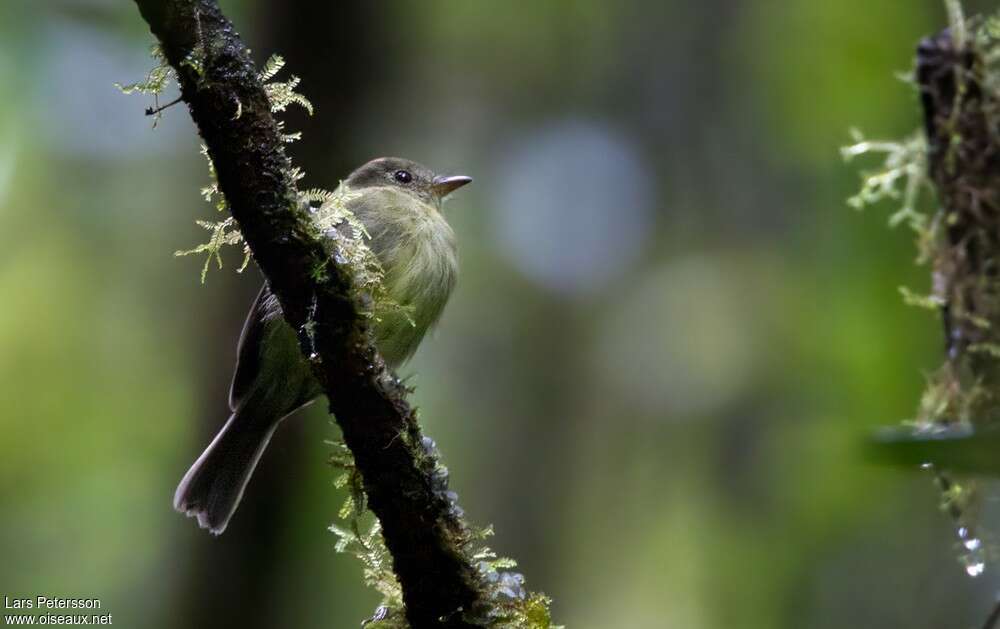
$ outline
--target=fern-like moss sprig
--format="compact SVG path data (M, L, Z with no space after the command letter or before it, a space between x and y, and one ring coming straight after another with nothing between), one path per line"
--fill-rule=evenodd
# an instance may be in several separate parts
M163 110L169 105L161 107L159 103L159 96L165 91L172 81L176 83L176 76L175 72L166 59L160 46L156 44L151 47L150 54L156 62L155 66L150 70L142 81L126 84L114 83L114 86L126 95L136 93L153 96L154 105L147 109L147 115L152 115L154 129L162 115Z

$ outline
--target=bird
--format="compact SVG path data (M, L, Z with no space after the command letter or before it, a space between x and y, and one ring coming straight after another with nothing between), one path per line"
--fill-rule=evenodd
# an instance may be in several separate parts
M473 180L465 175L442 176L415 162L395 156L373 159L355 170L340 185L337 192L347 191L345 205L365 228L368 246L382 267L384 288L389 299L398 306L376 318L372 328L373 341L389 367L396 369L412 356L430 328L436 324L455 286L458 268L456 238L442 211L442 201L452 192ZM301 351L295 331L285 322L279 303L265 283L251 307L238 342L237 359L229 395L230 418L182 478L174 494L174 509L196 519L200 527L218 536L224 532L240 502L254 470L280 421L314 400L323 392Z

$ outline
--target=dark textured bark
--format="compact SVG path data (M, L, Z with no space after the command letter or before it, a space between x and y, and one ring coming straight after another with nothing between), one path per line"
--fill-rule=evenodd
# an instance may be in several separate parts
M220 186L243 235L293 329L298 331L304 354L309 357L363 478L371 509L379 519L403 590L409 622L415 627L473 627L461 613L482 606L478 574L461 550L467 531L440 478L435 475L435 455L425 447L404 387L390 374L371 345L349 268L333 262L312 228L308 214L298 206L283 143L248 51L214 0L136 0L140 10L180 78L182 94L215 165Z
M920 87L928 149L928 171L940 203L938 220L943 227L943 240L933 261L935 294L943 301L942 313L948 361L966 388L978 381L986 391L972 415L984 425L1000 415L996 399L992 394L1000 385L1000 372L995 356L975 349L1000 340L997 331L1000 320L1000 286L997 281L1000 262L1000 128L1000 101L981 88L983 64L978 51L972 48L957 50L948 30L921 42L918 49L917 78Z

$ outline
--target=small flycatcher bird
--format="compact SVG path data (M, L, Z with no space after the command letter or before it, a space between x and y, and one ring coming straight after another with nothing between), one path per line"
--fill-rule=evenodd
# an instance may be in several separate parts
M425 167L406 159L386 157L373 160L354 171L342 184L352 192L346 204L371 235L367 244L382 265L387 296L407 312L387 312L372 328L377 348L390 367L396 368L412 356L428 329L438 320L454 286L457 273L456 236L442 214L442 200L451 192L471 182L470 176L438 176ZM182 479L174 496L174 509L197 518L199 525L217 535L223 532L237 507L257 463L281 420L318 397L322 391L301 353L295 333L285 321L278 303L265 284L251 307L239 341L229 403L232 413L219 433Z

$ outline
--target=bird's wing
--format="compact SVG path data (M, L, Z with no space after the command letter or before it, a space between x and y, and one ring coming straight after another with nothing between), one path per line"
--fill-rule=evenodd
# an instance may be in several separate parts
M230 408L235 411L239 403L249 392L260 370L260 347L265 325L267 306L272 297L266 283L262 287L251 307L246 319L238 344L237 353L237 362L230 390L229 401Z

